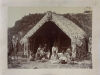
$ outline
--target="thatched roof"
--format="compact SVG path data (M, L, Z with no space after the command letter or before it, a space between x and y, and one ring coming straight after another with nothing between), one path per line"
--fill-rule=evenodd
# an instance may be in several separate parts
M85 31L82 29L80 27L70 20L61 15L55 14L57 13L47 12L43 18L31 29L29 30L21 40L21 42L25 42L25 40L26 40L33 35L34 35L34 34L40 27L44 25L44 23L49 22L47 21L52 21L53 22L67 35L72 39L70 40L74 40L72 41L79 39L79 40L84 38L86 35Z

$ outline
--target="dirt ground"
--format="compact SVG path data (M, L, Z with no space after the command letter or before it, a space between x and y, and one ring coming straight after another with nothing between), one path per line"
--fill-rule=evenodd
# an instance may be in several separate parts
M68 63L70 64L66 63L67 64L55 63L55 64L50 62L50 60L46 61L47 62L42 62L38 60L36 61L29 61L25 59L21 59L19 60L17 61L19 62L13 62L12 64L8 64L8 68L13 69L13 68L18 69L58 69L71 68L84 68L82 69L87 68L85 69L89 68L87 69L92 68L92 64L91 60L77 61L79 62L75 61L74 65L73 63Z

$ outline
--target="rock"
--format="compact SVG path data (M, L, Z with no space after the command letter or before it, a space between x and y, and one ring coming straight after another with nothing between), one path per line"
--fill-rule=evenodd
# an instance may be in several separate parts
M38 67L34 67L34 69L38 69Z

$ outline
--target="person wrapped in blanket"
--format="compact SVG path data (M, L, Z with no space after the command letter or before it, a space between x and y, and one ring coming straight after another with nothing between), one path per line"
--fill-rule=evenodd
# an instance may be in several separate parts
M35 56L36 60L44 60L49 58L49 54L50 54L48 49L48 52L46 52L46 44L43 48L40 44L38 48Z
M69 47L66 51L66 52L63 51L60 55L59 59L59 63L64 64L72 62L71 61L71 51Z

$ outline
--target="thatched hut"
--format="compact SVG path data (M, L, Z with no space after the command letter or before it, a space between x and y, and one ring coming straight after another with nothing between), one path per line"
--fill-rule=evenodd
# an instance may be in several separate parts
M25 36L21 38L21 41L20 39L21 44L24 44L24 54L26 51L27 53L29 49L30 50L34 52L32 53L36 53L36 51L38 47L41 44L42 45L46 43L48 45L48 49L51 50L52 46L56 43L56 46L57 44L59 51L57 52L62 52L63 49L63 51L68 50L66 49L70 47L71 49L73 59L74 58L81 57L79 56L83 57L81 56L86 55L87 52L86 45L87 47L86 40L87 35L85 31L73 22L70 20L61 15L59 15L55 13L51 12L47 12L41 20L33 27L24 35Z

